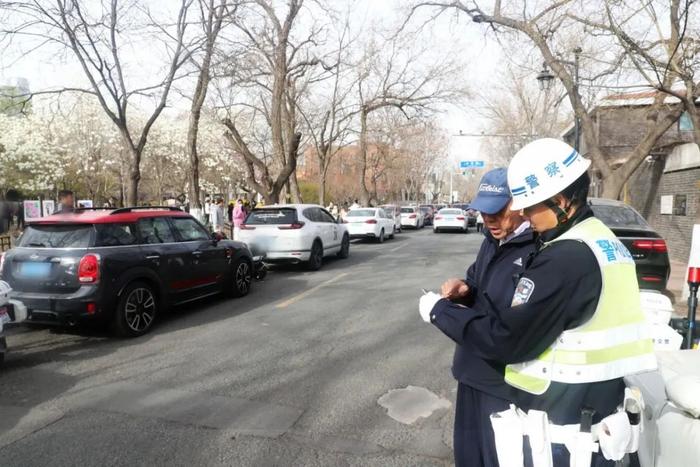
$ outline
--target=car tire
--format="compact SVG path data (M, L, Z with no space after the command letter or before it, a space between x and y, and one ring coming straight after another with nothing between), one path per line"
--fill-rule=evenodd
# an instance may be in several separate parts
M321 243L319 240L315 240L312 246L309 260L307 262L307 269L311 271L316 271L320 269L322 265L323 259L323 248Z
M380 232L378 239L377 237L377 242L381 244L382 243L384 242L385 238L385 233L384 229L381 229Z
M246 295L250 292L254 273L253 272L253 267L250 261L245 258L240 258L232 265L230 278L226 283L226 294L233 298L242 297Z
M112 327L114 331L118 336L125 337L137 337L145 334L150 331L157 316L159 305L157 295L151 286L144 282L135 281L127 285L120 296L113 316Z
M341 247L338 253L337 254L338 257L342 259L346 259L349 257L350 241L349 236L345 233L341 242Z
M440 232L438 228L434 228L433 231L436 235L437 234Z
M392 239L396 238L395 237L396 232L396 228L397 227L393 226L392 231L392 233L389 238Z

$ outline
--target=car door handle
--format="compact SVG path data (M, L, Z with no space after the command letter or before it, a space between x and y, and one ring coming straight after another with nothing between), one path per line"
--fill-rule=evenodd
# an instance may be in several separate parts
M160 255L154 254L156 255L152 255L146 256L146 259L151 260L158 260L160 259Z
M193 251L192 254L194 256L201 256L202 254L202 252L200 251Z

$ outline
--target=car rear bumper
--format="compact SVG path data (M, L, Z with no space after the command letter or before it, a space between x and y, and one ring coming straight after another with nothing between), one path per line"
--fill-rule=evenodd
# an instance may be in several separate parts
M436 229L447 229L464 230L465 228L465 224L463 223L440 222L436 222L433 227Z
M305 262L309 260L310 256L310 250L295 250L293 251L269 251L265 253L265 257L264 261L270 263L296 263Z
M106 303L102 298L100 288L96 286L82 286L76 292L68 294L56 294L13 291L11 297L22 302L27 307L27 322L45 324L59 325L72 324L85 319L95 320L104 316Z
M416 219L402 219L400 225L403 227L416 227L419 225L419 221Z

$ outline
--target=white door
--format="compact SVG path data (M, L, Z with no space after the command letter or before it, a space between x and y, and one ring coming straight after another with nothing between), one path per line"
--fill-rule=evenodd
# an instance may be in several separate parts
M318 222L322 227L323 234L324 250L328 253L332 252L331 250L337 250L340 246L342 239L339 234L339 228L337 223L331 214L324 209L316 207L317 211Z

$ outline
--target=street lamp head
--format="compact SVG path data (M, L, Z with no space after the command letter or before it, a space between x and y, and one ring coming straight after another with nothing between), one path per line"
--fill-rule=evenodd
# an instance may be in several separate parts
M538 82L540 90L547 91L551 88L552 83L555 77L549 70L547 66L546 62L543 63L543 68L538 74L536 78Z

